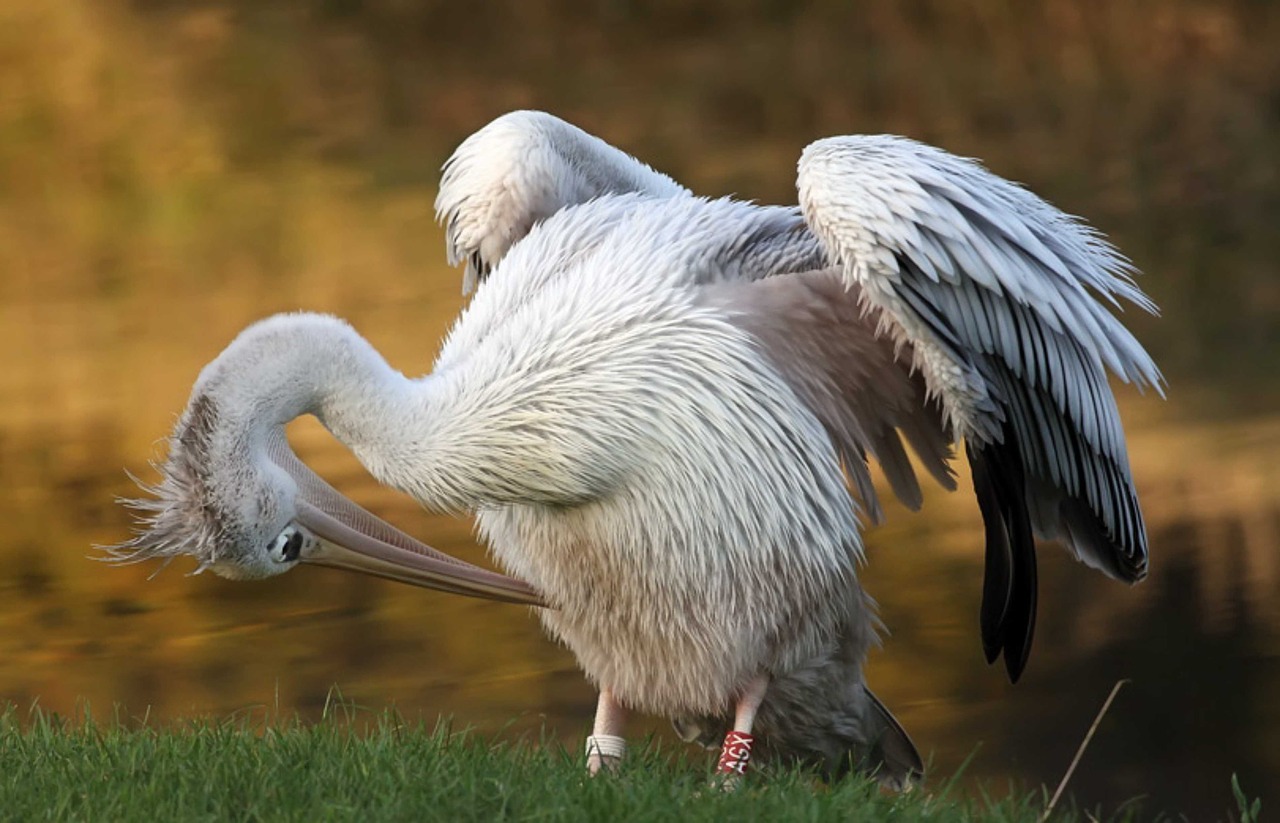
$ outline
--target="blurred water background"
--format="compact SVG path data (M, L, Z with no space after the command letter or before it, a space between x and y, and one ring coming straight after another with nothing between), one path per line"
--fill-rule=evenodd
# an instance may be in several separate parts
M1263 0L1131 0L768 2L431 3L408 0L42 0L0 0L0 702L155 720L278 711L316 718L335 683L352 702L512 735L543 731L576 747L588 728L594 697L565 651L546 641L526 612L312 568L253 585L141 568L113 569L89 561L91 546L127 537L128 518L112 499L131 490L124 469L145 476L199 369L252 319L298 307L345 315L402 371L424 373L462 300L430 211L439 166L462 137L511 108L544 108L597 133L703 193L794 203L794 161L807 141L835 133L898 132L973 156L1102 228L1135 260L1164 317L1127 316L1171 378L1168 402L1120 390L1154 555L1151 579L1131 590L1088 571L1051 546L1042 551L1042 615L1030 668L1017 688L982 661L977 632L982 527L970 493L932 493L922 514L890 509L889 524L871 533L866 582L893 634L871 662L869 680L945 776L972 754L966 786L1054 785L1114 681L1129 679L1071 783L1078 804L1108 812L1127 802L1197 821L1225 816L1232 772L1268 807L1280 802L1280 379L1280 230L1280 11ZM467 521L428 517L409 500L381 489L316 425L302 421L291 430L303 458L361 503L442 549L479 560Z

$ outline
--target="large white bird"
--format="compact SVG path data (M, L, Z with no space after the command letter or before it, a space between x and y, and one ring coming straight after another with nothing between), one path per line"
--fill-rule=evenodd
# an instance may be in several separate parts
M447 164L436 207L447 228L449 260L465 262L473 299L452 330L430 375L407 379L338 318L309 314L279 315L249 327L200 374L143 511L143 530L114 551L122 560L192 554L207 568L232 577L268 577L310 560L445 589L535 605L548 632L568 646L601 694L588 755L592 771L621 757L627 711L666 715L691 739L724 741L720 770L741 772L754 742L755 757L812 764L830 774L857 767L899 786L920 773L920 759L905 733L863 683L862 664L879 624L856 576L862 553L858 512L881 517L867 462L874 455L898 497L914 508L922 497L903 439L927 472L951 489L951 443L963 441L987 534L981 636L989 661L1003 654L1010 677L1019 677L1031 646L1036 598L1034 535L1059 540L1081 560L1120 580L1137 581L1147 570L1147 543L1106 367L1126 381L1161 386L1155 363L1106 307L1121 298L1151 311L1125 260L1095 232L975 163L897 136L835 137L810 144L799 161L799 209L700 198L621 151L545 113L516 112L498 119L464 142ZM511 579L440 555L348 502L296 460L283 436L285 423L312 413L381 481L442 512L474 512L479 532Z

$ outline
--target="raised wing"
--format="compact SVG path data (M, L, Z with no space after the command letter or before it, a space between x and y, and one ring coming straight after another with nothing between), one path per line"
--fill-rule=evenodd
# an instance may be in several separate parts
M637 193L655 197L671 197L689 193L678 183L602 140L549 114L535 111L515 111L499 117L463 141L444 166L442 180L435 203L436 217L446 228L448 262L453 265L466 261L462 293L469 294L516 242L523 238L535 224L564 208L608 194Z
M804 216L850 287L859 287L861 302L878 312L887 334L911 347L913 361L939 400L950 432L965 441L986 529L986 558L982 618L984 648L990 662L1003 653L1011 679L1016 680L1026 663L1035 622L1036 576L1033 535L1060 539L1083 561L1119 579L1136 582L1147 574L1148 552L1145 528L1132 482L1119 416L1105 374L1106 366L1125 381L1161 387L1160 371L1140 345L1107 309L1122 298L1150 312L1155 308L1133 282L1131 266L1095 232L1023 189L986 171L979 164L906 139L886 135L830 138L808 146L799 163L798 190Z

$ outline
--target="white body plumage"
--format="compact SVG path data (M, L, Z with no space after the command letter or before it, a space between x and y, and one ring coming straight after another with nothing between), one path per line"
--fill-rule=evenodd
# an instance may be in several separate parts
M720 238L733 239L758 209L726 201L657 202L617 196L560 213L539 227L502 262L459 322L437 365L436 374L464 371L475 406L449 414L487 438L497 430L530 438L530 451L511 456L537 473L557 465L556 477L575 478L544 505L489 503L478 512L480 531L504 566L545 594L554 608L541 613L545 625L574 651L587 674L633 708L666 716L724 712L745 683L762 670L783 674L801 667L851 633L850 621L869 622L854 572L860 553L857 518L832 442L812 413L728 311L706 299L690 265ZM546 266L548 257L567 247L578 251L562 265ZM854 643L859 659L871 633L863 631ZM538 351L536 359L516 355L516 351Z

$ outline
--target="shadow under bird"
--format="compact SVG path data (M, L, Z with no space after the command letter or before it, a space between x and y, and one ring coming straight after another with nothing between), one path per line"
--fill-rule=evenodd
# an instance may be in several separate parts
M981 613L982 648L1017 680L1028 658L1036 615L1035 537L1057 540L1088 565L1130 583L1145 576L1149 551L1107 369L1125 381L1162 388L1156 364L1109 310L1121 298L1151 312L1127 262L1096 232L970 160L897 136L848 136L818 140L799 158L799 208L703 199L616 148L548 114L514 111L462 142L446 165L435 209L446 227L450 262L466 264L465 289L475 291L427 377L407 379L341 319L313 314L278 315L248 327L200 374L148 499L130 502L141 511L139 533L110 551L120 561L193 555L201 567L236 579L266 577L308 562L357 570L441 590L534 605L548 633L568 646L600 693L587 764L593 772L624 757L623 725L629 710L669 717L685 738L723 747L719 771L740 774L749 758L811 765L832 776L855 767L899 788L921 775L921 760L905 732L865 685L861 666L880 625L856 575L862 552L859 517L881 519L868 461L878 460L895 495L913 509L922 501L908 446L939 484L953 489L952 445L962 442L985 526L986 562ZM312 413L382 482L441 512L474 513L479 532L508 577L439 554L345 499L294 457L283 434L285 423Z

